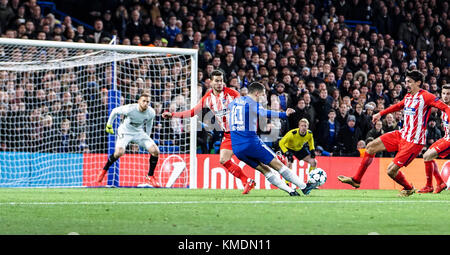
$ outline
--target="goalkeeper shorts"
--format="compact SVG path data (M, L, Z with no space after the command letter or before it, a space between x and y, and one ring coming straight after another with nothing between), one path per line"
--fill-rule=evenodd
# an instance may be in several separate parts
M139 146L148 150L149 148L155 144L155 143L145 132L133 133L126 133L118 132L118 134L116 142L116 149L119 148L126 148L130 142L132 142L138 144Z

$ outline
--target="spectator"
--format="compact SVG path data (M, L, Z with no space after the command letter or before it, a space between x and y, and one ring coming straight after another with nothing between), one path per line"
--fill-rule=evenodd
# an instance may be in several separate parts
M280 105L280 109L283 111L287 111L286 110L290 104L291 103L290 100L288 93L285 92L285 85L282 83L280 83L276 85L275 90L272 95L275 95L278 100Z
M428 147L441 138L442 138L441 130L437 127L436 122L437 121L433 118L430 118L428 122L427 130L426 135L427 143L426 141L426 146Z
M400 40L407 45L415 45L416 40L419 35L419 34L418 30L416 26L412 21L412 14L408 12L405 17L405 21L404 22L400 24L398 32Z
M76 152L75 148L76 138L74 134L72 133L70 120L66 119L62 119L60 126L60 129L58 130L57 147L57 152L69 153L73 153Z
M128 11L125 7L124 5L119 5L116 9L113 15L113 20L115 24L115 26L118 31L118 35L123 39L124 39L126 32L126 28L129 16Z
M61 21L55 19L51 13L44 16L35 1L12 1L8 4L14 12L13 19L0 31L5 37L102 43L109 42L112 34L117 34L120 43L125 45L172 46L199 49L199 67L205 76L198 75L205 92L209 87L208 74L210 69L218 68L214 64L220 63L219 67L225 71L229 84L245 95L248 82L255 80L262 80L267 89L274 90L276 84L284 84L290 106L296 106L299 98L303 98L306 111L311 118L311 129L327 119L328 110L346 104L353 108L350 112L356 119L356 124L364 135L368 130L359 125L364 114L370 120L372 114L402 99L406 92L404 81L406 71L411 68L419 69L426 74L424 89L439 94L440 87L449 80L450 43L448 36L448 2L417 4L395 0L390 2L366 0L338 0L321 2L313 1L303 6L288 2L281 8L276 4L260 1L254 3L242 2L216 2L212 5L202 1L203 6L181 2L162 1L160 6L153 1L134 2L105 6L105 11L98 7L93 8L88 16L102 21L103 25L94 23L94 32L81 25L73 24L69 15ZM26 106L39 107L42 115L52 114L54 127L58 122L58 104L50 90L59 95L70 92L70 99L61 104L62 111L68 111L67 116L76 127L76 119L71 112L78 112L80 106L88 111L89 124L98 106L89 102L97 99L84 95L87 107L79 100L78 93L96 94L81 87L78 92L66 89L76 82L76 76L71 82L51 83L17 77L11 80L24 80L23 85L9 89L13 83L6 76L1 78L0 91L8 92L13 100L24 101ZM148 87L154 88L153 95L160 97L162 92L178 85L179 77L167 72L160 78L143 78ZM24 52L15 51L13 57L19 59L46 61L55 58L52 51ZM145 31L133 32L127 26L137 18L140 24L145 24ZM372 26L357 24L354 28L345 24L350 18L373 22ZM127 77L121 87L124 96L128 93L131 83ZM178 30L172 42L165 28L170 26ZM11 109L17 110L22 107L15 103L1 106L10 113ZM140 63L140 73L132 74L140 77L151 70ZM97 83L96 91L112 83L103 79ZM210 41L208 37L212 31L217 31L215 41ZM324 105L320 95L321 90L327 90ZM396 118L397 127L401 126L402 118ZM91 140L91 133L86 132L88 144ZM25 90L24 97L20 96L20 87ZM175 91L170 91L165 97L171 97ZM46 99L47 95L55 103L49 103ZM97 150L89 144L90 151ZM102 32L110 33L107 37Z
M3 33L13 20L15 18L15 14L13 10L8 3L10 1L6 0L1 0L0 3L0 31Z
M310 125L312 130L313 130L316 124L322 121L327 119L327 114L331 108L331 104L327 101L328 95L328 93L326 89L322 89L319 93L319 97L313 105L315 112L317 115L316 123Z
M75 148L78 153L90 153L89 145L88 145L86 132L82 132L78 134L78 138L76 148Z
M229 44L231 47L232 52L235 57L236 60L240 60L243 56L243 51L241 47L239 46L238 45L238 40L236 35L230 35Z
M131 12L131 20L127 23L125 36L131 39L135 37L135 36L139 36L139 37L143 35L145 31L145 28L142 22L141 17L139 10L136 9ZM173 44L173 39L172 42Z
M360 140L359 142L358 140L357 147L357 148L360 154L360 157L364 157L366 149L366 142L364 140Z
M337 150L337 139L338 131L339 131L341 127L339 123L340 122L335 121L336 116L336 112L334 109L330 109L328 113L328 119L323 121L319 123L316 133L321 135L316 135L317 144L323 147L325 151L333 152Z
M305 108L309 116L311 116L311 119L316 121L317 119L317 113L315 107L312 102L311 96L309 93L305 93L303 96L303 100L305 101ZM325 104L323 108L319 107L317 108L321 108L318 110L327 110L332 109L331 108L331 106L329 106L330 108L328 109L328 106L326 105ZM314 133L315 123L311 122L310 124L310 128Z
M247 96L248 94L248 88L246 87L244 87L240 89L240 95L243 96Z
M336 7L336 15L345 17L349 17L350 5L347 0L337 0Z
M225 61L221 63L220 68L221 69L224 71L225 75L225 77L229 78L232 76L236 76L238 71L235 61L234 56L231 52L226 54Z
M215 54L216 47L219 43L220 45L220 41L216 39L216 32L215 30L211 30L208 35L208 39L204 42L205 50L209 52L213 55Z
M202 37L201 33L197 31L198 32L193 32L195 31L191 28L187 28L183 39L184 41L183 48L193 48L195 44L196 45L200 46L201 41Z
M389 96L384 93L384 86L382 81L380 81L376 82L376 83L372 93L370 101L376 102L377 104L378 100L382 100L382 103L383 101L385 107L389 106L391 103L389 97Z
M388 8L387 6L383 6L378 14L377 13L374 19L374 24L377 28L379 33L384 34L393 34L393 30L396 28L393 26L393 22L392 17L389 13Z
M302 98L298 100L297 105L293 109L296 111L288 117L288 129L296 128L298 125L299 120L304 118L308 120L310 122L312 119L310 115L307 110L305 100Z
M430 33L429 29L424 29L418 38L415 45L415 49L418 51L425 51L429 53L433 53L434 49L434 43L433 38L430 37Z
M363 137L366 137L368 132L372 127L372 123L371 116L367 115L363 110L363 103L359 103L355 105L355 109L350 111L350 114L355 116L356 120L356 124L360 129Z
M45 152L49 153L53 152L57 152L57 131L54 125L52 116L50 115L45 115L41 122L41 126L40 135L41 135L38 145L39 143L39 152Z
M265 135L262 136L263 143L264 142L270 147L272 147L273 143L274 142L278 141L282 136L282 134L285 134L288 130L288 123L286 119L273 118L269 118L267 123L265 127L261 127L263 129L261 133ZM282 110L278 101L273 101L270 106L270 110L275 111L282 111Z
M383 129L384 133L390 132L393 131L398 130L400 129L397 124L396 122L393 114L387 114L384 119L383 122Z
M383 129L383 122L380 120L376 122L374 126L367 134L366 139L370 139L369 138L374 140L380 136L385 133Z
M339 106L338 112L337 113L336 120L339 124L342 127L346 125L348 119L349 113L349 107L347 104L341 103ZM356 119L355 120L356 122Z
M88 42L100 43L103 39L108 38L109 40L113 37L108 32L104 31L103 26L103 22L101 19L97 19L94 23L94 31L88 37Z
M362 139L362 134L360 130L356 125L356 119L354 115L349 115L347 119L347 123L343 126L342 126L338 132L337 138L337 142L339 147L339 156L347 156L358 157L361 155L357 149L357 142Z
M104 31L108 33L113 34L113 33L116 29L117 31L115 22L114 22L111 10L106 10L103 15L102 19L104 30Z
M167 38L166 38L168 41L168 46L170 47L174 45L176 36L181 33L181 31L179 27L177 25L177 18L175 15L171 15L169 18L169 22L165 28L164 33Z

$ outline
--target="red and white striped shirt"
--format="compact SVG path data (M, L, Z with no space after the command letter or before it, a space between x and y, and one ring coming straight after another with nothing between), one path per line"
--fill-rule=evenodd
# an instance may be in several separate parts
M410 93L406 94L402 101L380 112L381 116L395 111L403 110L404 120L403 127L400 131L403 139L411 143L424 145L426 142L426 132L428 120L431 112L431 108L435 107L450 115L450 108L438 98L434 95L422 89L420 89L414 96Z
M448 115L444 112L442 112L441 117L443 121L443 125L445 129L445 134L443 138L448 141L450 141L450 136L449 127L450 129L449 122L449 115Z
M228 116L228 104L234 100L235 98L240 97L240 93L235 90L227 87L223 87L225 88L217 95L214 94L212 89L207 92L206 93L195 107L189 110L180 112L176 112L172 113L173 117L183 118L188 117L192 117L200 112L204 108L209 108L214 114L216 119L221 127L223 131L228 132L230 131L227 120Z

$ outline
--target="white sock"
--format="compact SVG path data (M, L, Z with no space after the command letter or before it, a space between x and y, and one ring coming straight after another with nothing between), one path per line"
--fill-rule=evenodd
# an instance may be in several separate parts
M280 189L285 191L288 193L295 191L294 189L290 187L282 180L272 172L269 172L265 174L266 179L272 184Z
M306 184L297 176L288 168L285 166L283 166L279 171L279 172L283 178L292 183L296 185L298 188L303 189L306 187Z

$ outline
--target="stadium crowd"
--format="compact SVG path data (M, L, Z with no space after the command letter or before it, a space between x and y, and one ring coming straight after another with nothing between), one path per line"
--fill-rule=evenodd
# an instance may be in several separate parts
M408 70L419 69L425 76L423 88L439 96L442 84L449 83L450 51L450 12L448 0L345 0L311 1L307 0L261 1L187 0L177 1L137 0L109 1L109 5L92 5L86 18L95 30L91 31L81 24L74 24L69 15L58 21L52 13L45 14L35 0L0 0L0 31L3 37L93 43L108 43L116 35L120 44L129 45L193 48L199 50L199 81L203 95L210 87L209 74L216 69L223 70L228 85L245 96L249 82L261 81L268 90L267 107L283 111L290 107L297 111L287 120L270 120L266 126L261 127L261 134L280 129L279 138L289 130L296 127L299 119L308 118L316 142L317 152L323 155L359 156L366 143L385 133L402 127L402 112L388 115L374 125L370 120L373 114L401 100L405 94L405 75ZM96 87L95 100L87 100L86 89L71 87L68 95L64 89L52 90L35 84L35 88L19 82L20 76L2 71L0 89L0 129L2 150L21 150L31 147L24 141L9 138L29 133L35 142L34 151L73 152L106 152L106 134L103 129L107 116L107 82ZM202 130L198 133L200 153L214 152L214 144L221 139L221 133ZM427 133L427 146L443 136L442 122L438 111L433 110ZM153 105L159 113L169 109L162 96ZM154 127L160 129L157 134L162 136L164 121L159 117ZM54 146L39 148L38 144L58 143ZM38 102L48 107L36 107ZM52 81L59 81L61 74ZM377 156L393 156L386 153ZM127 99L129 91L124 91ZM274 140L267 143L275 145Z

